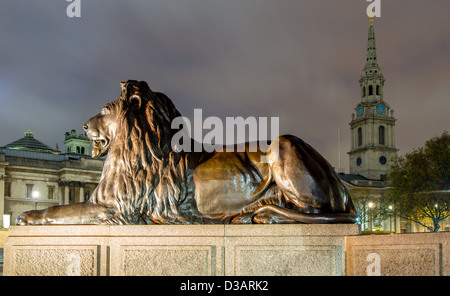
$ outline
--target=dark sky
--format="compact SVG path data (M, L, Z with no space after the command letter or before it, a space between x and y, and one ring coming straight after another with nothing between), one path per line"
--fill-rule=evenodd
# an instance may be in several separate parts
M40 141L63 150L64 133L74 128L81 134L83 122L100 111L102 106L120 95L119 82L129 79L146 80L153 90L167 93L184 116L192 117L194 108L203 108L203 116L280 117L280 134L290 133L298 136L311 144L329 160L333 166L338 167L338 128L341 135L341 166L348 169L348 152L350 148L350 131L348 123L360 98L359 80L365 61L369 23L365 10L369 3L363 0L92 0L81 0L81 18L70 18L65 14L69 2L62 0L2 0L0 7L0 147L20 138L29 128ZM381 0L381 17L374 20L379 62L385 78L385 101L396 111L396 145L401 155L423 145L426 140L450 129L450 0L413 1L409 0Z

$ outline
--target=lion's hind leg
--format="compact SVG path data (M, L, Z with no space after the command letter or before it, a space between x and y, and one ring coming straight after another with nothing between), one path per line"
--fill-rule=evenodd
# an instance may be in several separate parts
M286 202L283 195L281 191L275 183L271 183L265 191L264 193L259 199L243 208L241 212L237 215L231 219L231 223L244 224L250 224L255 223L253 219L257 210L267 205L275 205L279 207L286 207ZM288 221L283 223L289 223Z
M286 213L288 209L284 208L274 205L268 205L262 207L253 213L253 222L259 224L293 224L300 223L291 217Z
M253 217L253 221L256 223L272 224L273 223L300 223L315 224L338 223L356 223L357 219L357 215L353 213L329 213L321 214L303 213L298 210L298 208L289 209L280 207L275 205L266 205L255 211Z

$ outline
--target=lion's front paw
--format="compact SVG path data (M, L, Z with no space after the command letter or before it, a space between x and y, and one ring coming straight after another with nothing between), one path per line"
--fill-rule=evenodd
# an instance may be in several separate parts
M234 224L252 224L253 222L253 213L246 213L237 216L232 219L231 223Z
M266 213L262 212L264 213L259 213L254 216L253 219L254 223L259 224L271 224L276 223L272 216L270 214Z
M17 218L15 222L16 225L27 225L29 224L28 219L29 221L28 217L27 212L25 212L23 213L17 217Z
M18 216L16 220L16 225L40 225L45 224L42 222L44 222L42 217L43 215L43 211L37 210L31 210L33 211L29 211L25 212Z

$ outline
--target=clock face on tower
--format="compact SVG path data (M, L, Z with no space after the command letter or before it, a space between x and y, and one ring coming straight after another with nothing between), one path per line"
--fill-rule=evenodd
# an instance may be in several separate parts
M364 111L364 110L363 106L359 106L357 109L357 112L358 116L362 116Z
M377 105L376 109L379 114L384 114L386 110L386 108L384 104L381 103Z

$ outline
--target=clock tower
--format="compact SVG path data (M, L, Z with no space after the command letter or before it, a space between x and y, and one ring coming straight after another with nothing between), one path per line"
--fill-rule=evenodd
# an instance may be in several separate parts
M375 34L373 23L373 19L370 19L370 25L368 35L367 58L363 73L359 81L361 89L361 100L355 108L356 114L352 114L352 119L350 123L351 135L351 149L349 153L348 151L350 164L350 174L358 174L366 178L374 180L380 180L387 172L391 162L391 158L396 155L398 150L395 146L394 135L395 123L394 112L384 98L384 85L385 79L378 64L376 51Z

